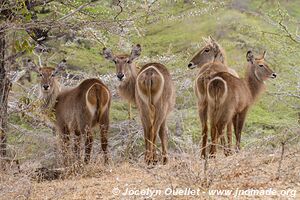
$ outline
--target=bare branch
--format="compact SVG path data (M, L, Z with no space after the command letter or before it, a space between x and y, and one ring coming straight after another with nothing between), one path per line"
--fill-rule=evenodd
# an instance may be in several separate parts
M281 18L278 24L279 24L279 25L286 34L286 37L290 38L291 40L297 43L299 43L299 41L295 39L288 29L286 25L283 23L284 19L283 13L282 13L281 9L278 9L279 13L279 14Z
M114 16L114 20L116 20L121 13L123 12L123 8L121 4L121 0L118 0L117 6L121 9L120 10L117 14L118 15Z
M58 21L62 21L68 18L73 15L77 12L78 12L92 3L93 2L89 2L89 3L84 4L80 6L76 9L64 16L59 19L58 20Z

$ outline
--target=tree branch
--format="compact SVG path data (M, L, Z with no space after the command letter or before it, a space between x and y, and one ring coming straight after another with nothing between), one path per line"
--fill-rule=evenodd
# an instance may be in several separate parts
M279 14L281 18L279 22L280 23L278 23L282 30L286 33L286 37L290 38L291 40L297 43L299 43L299 41L295 39L288 29L286 25L284 24L283 23L284 17L282 13L281 9L277 9L279 10Z
M57 20L58 21L62 21L73 15L77 12L81 10L92 3L93 2L89 2L89 3L84 4L80 6L76 9L64 16Z

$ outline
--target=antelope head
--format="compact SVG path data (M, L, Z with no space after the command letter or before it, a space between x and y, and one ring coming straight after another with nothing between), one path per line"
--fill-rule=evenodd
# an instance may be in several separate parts
M210 38L203 38L205 45L191 60L188 65L188 68L192 69L197 68L195 67L201 68L204 64L216 61L223 63L225 62L225 58L218 43L210 36L208 37Z
M49 67L40 67L35 64L31 59L28 59L27 62L27 66L34 71L38 73L39 77L39 82L40 90L43 96L47 95L51 95L54 91L56 84L55 86L57 79L57 75L58 75L60 71L64 70L66 67L66 61L65 59L60 62L55 68Z
M130 55L126 54L118 55L114 55L111 50L107 48L103 48L103 54L105 59L109 60L114 62L116 67L116 75L119 81L122 81L128 77L132 75L133 71L131 64L132 64L133 60L140 56L141 52L141 45L139 44L132 46L131 54Z
M263 53L264 54L258 57L254 57L252 51L248 51L246 55L246 58L249 64L250 69L249 69L254 75L257 80L263 82L268 79L271 78L273 79L276 78L277 74L269 67L265 60L266 52L265 50Z

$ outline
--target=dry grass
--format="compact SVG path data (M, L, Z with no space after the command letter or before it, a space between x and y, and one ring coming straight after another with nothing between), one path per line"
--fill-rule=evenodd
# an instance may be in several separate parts
M181 154L171 153L170 161L166 166L160 165L150 168L144 164L142 156L138 161L127 160L125 159L112 160L108 166L104 166L101 159L101 155L93 160L93 163L86 166L79 172L68 175L65 178L52 181L45 181L39 182L31 177L34 175L29 166L20 173L10 174L1 174L1 199L145 199L147 196L131 196L113 195L112 190L116 188L123 192L128 188L140 190L150 188L164 191L167 188L183 188L200 189L200 196L171 196L159 195L151 199L232 199L234 196L210 196L207 191L214 189L230 189L235 190L238 188L242 190L251 189L267 189L271 188L275 190L291 189L298 190L297 198L299 197L300 181L300 168L299 164L300 160L300 150L299 146L287 146L281 161L281 151L280 147L271 151L261 146L258 148L254 148L248 149L228 157L219 154L217 159L203 160L199 159L199 154L197 149L194 154L180 153ZM252 199L253 197L242 196L242 199ZM273 199L285 199L282 197L278 196L274 196ZM266 199L266 196L257 196L256 198Z

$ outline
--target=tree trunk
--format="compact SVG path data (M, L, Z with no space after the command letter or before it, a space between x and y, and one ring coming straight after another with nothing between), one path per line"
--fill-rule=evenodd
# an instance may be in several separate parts
M5 163L6 158L7 154L7 137L6 133L7 129L7 122L8 118L7 114L8 96L11 86L11 84L9 80L6 75L5 64L5 34L4 32L0 32L0 163L1 169L4 165L2 164Z

